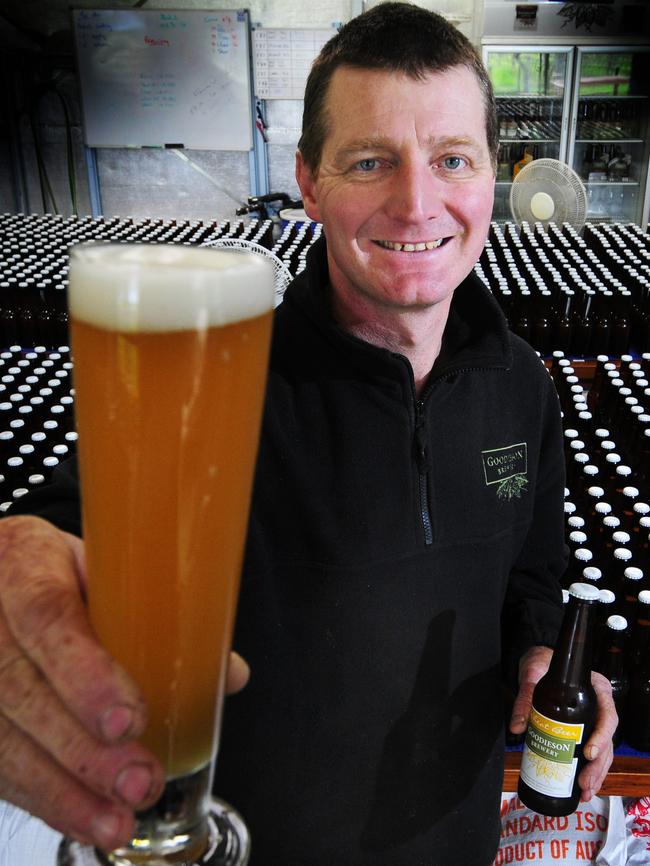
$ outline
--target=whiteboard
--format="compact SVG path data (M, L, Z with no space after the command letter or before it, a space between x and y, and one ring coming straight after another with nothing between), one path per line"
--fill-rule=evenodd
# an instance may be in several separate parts
M247 10L208 10L73 9L74 32L81 93L85 143L90 147L180 147L211 150L249 150L253 147L250 54L250 29Z

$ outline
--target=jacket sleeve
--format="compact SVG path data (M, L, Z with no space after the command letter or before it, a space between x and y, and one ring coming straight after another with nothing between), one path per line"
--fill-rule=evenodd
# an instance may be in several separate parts
M41 488L37 488L13 502L5 516L27 514L42 517L62 530L81 536L81 510L76 455L58 465L53 471L50 482Z
M562 617L562 597L560 580L566 568L568 553L564 538L564 501L565 471L561 418L557 394L551 377L543 373L541 400L541 425L533 516L528 533L511 570L502 615L502 654L506 682L516 690L519 658L526 650L535 645L554 646Z

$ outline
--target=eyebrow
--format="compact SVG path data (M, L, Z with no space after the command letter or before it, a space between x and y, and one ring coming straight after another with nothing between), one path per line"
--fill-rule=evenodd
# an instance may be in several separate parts
M337 151L335 157L337 161L354 155L360 152L378 150L394 150L394 143L391 139L380 136L356 139L346 144ZM428 146L433 149L448 149L461 146L479 153L483 148L474 138L463 136L446 136L441 138L430 136L427 140Z

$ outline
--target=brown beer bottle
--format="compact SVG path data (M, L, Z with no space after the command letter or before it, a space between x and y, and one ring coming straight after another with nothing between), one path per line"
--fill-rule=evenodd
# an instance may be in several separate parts
M548 671L537 684L533 694L531 714L522 756L518 794L523 803L534 811L551 816L565 816L575 811L580 800L578 776L585 762L583 748L595 725L597 709L596 695L591 683L591 671L593 655L593 621L600 592L595 587L582 583L573 583L569 590L570 598L565 608L561 629Z
M607 619L605 635L598 652L594 669L604 675L610 682L612 689L612 695L619 719L619 724L612 738L615 747L620 744L622 737L623 720L629 688L629 675L625 656L628 621L621 615L612 615Z

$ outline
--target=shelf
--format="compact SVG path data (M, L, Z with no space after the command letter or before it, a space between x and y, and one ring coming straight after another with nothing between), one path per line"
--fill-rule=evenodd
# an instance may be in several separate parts
M623 95L619 96L615 95L608 95L602 94L600 95L579 95L579 100L598 101L607 101L614 100L618 101L633 100L645 100L649 98L646 94L628 95Z
M600 795L631 796L647 796L650 789L650 759L642 757L630 756L615 756L605 781L599 792ZM518 782L521 752L506 752L503 791L516 791Z
M610 138L608 139L575 139L575 144L617 144L621 143L638 144L643 144L645 140L637 138L629 139Z
M639 182L633 181L589 181L581 178L582 182L587 186L592 187L639 187Z
M559 138L549 139L531 139L533 138L523 139L506 138L502 139L499 139L500 144L548 144L553 143L559 145L560 140Z

